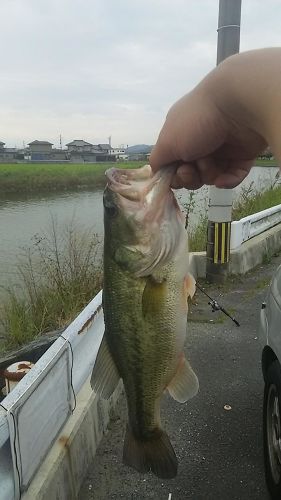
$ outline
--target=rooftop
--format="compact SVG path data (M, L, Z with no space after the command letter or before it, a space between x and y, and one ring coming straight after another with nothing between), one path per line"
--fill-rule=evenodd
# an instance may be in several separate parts
M53 143L51 143L48 141L43 141L35 140L27 144L30 146L31 145L53 145Z
M79 146L77 147L86 146L93 146L92 144L87 142L83 140L73 140L73 141L65 145L68 146Z

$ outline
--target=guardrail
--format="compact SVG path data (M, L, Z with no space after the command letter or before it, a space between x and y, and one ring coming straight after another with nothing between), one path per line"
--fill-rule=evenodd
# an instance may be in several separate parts
M238 221L233 221L231 224L231 236L230 249L235 250L239 248L244 242L258 235L280 223L281 223L281 204L270 208L254 214L243 218Z
M96 296L37 362L30 372L23 378L15 388L1 403L0 412L0 500L18 500L29 485L36 472L69 416L75 409L76 395L91 373L104 330L104 325L102 307L102 291Z

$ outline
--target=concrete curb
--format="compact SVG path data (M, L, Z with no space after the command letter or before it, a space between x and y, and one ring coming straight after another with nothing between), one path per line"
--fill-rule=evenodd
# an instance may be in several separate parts
M80 488L86 473L92 462L99 444L105 432L109 422L111 414L122 391L122 385L121 381L109 401L100 400L97 395L93 392L88 380L78 394L76 407L72 415L62 430L38 471L28 489L22 496L22 500L73 500L77 499Z
M244 274L254 268L258 265L269 260L272 256L281 251L281 224L279 224L257 236L243 243L238 249L231 252L230 269L229 268L230 274ZM206 274L206 252L192 252L190 255L190 272L196 278L204 278Z

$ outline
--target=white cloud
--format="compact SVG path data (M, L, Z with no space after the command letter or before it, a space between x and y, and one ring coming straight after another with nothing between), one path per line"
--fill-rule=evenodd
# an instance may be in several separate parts
M111 133L114 144L143 142L154 143L168 108L173 101L190 89L214 66L216 58L216 32L219 1L209 0L93 0L1 0L0 7L1 29L0 35L1 53L0 93L0 139L11 145L21 145L23 140L48 139L57 144L60 132L66 142L76 137L94 141L104 141ZM242 16L241 50L280 43L279 22L281 14L281 2L276 0L243 0Z

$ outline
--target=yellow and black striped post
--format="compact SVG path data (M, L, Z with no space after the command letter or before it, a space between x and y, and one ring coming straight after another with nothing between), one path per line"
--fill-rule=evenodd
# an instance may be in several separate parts
M228 271L228 265L230 257L230 244L231 222L216 222L208 221L207 246L207 258L208 280L216 282L224 281Z
M228 274L228 270L230 257L230 241L231 221L232 199L232 190L223 189L219 189L214 186L210 186L209 191L208 229L207 244L206 279L211 282L223 282ZM217 55L217 65L226 58L238 52L239 52L241 11L241 0L219 0L219 7L218 32Z
M213 222L209 225L211 226L210 230L214 233L213 238L212 253L211 257L214 264L219 264L217 263L224 264L229 262L230 250L230 236L231 222Z

